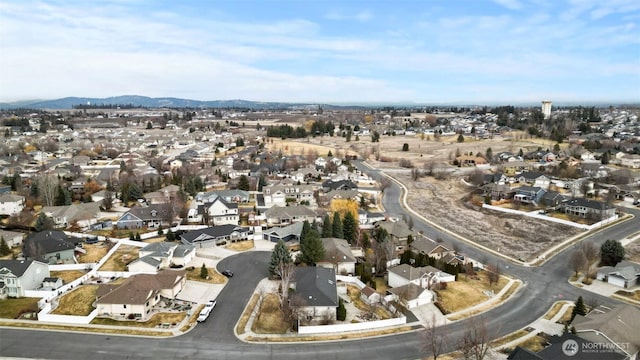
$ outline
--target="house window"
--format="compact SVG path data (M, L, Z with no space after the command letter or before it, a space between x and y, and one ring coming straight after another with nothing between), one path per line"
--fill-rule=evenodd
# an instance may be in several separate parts
M126 303L125 305L124 303L123 308L125 308L126 310L127 306Z

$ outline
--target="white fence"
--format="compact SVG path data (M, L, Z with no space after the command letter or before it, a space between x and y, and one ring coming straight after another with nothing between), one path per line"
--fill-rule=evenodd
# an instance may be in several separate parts
M527 212L485 204L483 204L483 208L508 213L540 219L542 220L554 222L587 230L591 230L605 225L617 220L619 216L615 215L610 218L601 221L591 225L581 224L574 222L562 219L554 218L554 217L542 214L538 211Z
M336 280L356 285L360 290L366 286L361 280L356 277L350 276L336 275Z
M53 265L49 265L49 270L52 271L58 271L79 270L91 270L96 265L93 263L78 263L76 264L65 264Z
M38 321L46 322L50 322L72 324L88 324L98 315L98 310L96 309L86 316L62 315L54 314L50 314L46 313L44 308L38 315ZM50 305L47 306L50 308Z
M338 324L330 325L308 326L298 326L298 334L311 334L332 333L358 331L376 329L386 327L404 325L406 324L406 316L383 320L362 322L360 323Z

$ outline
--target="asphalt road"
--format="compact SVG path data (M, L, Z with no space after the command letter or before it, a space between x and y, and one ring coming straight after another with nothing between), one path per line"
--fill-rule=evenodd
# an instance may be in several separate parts
M145 359L297 359L302 357L312 359L412 359L425 357L429 354L423 345L422 331L359 340L318 343L278 344L245 344L234 336L233 329L258 282L267 275L267 266L270 254L266 252L248 252L227 258L220 262L218 269L230 269L235 273L219 296L217 305L209 319L187 334L175 338L163 339L110 335L101 335L66 332L0 328L0 356L7 357L62 359ZM499 263L503 272L517 277L524 281L524 286L510 301L481 315L492 337L500 336L524 327L545 313L554 301L565 299L574 300L581 294L588 304L616 304L614 300L587 292L569 285L567 279L571 273L565 260L572 247L568 248L539 267L525 267L514 264L472 246L419 220L414 217L414 228L433 238L440 237L457 245L461 251L475 258ZM600 231L589 236L587 240L600 244L609 238L620 239L640 229L640 212L632 209L637 218ZM468 319L449 324L439 329L446 335L447 350L454 350L458 340L474 319ZM387 212L400 215L404 212L399 202L400 188L394 184L385 190L384 205ZM381 176L376 170L367 170L373 177Z

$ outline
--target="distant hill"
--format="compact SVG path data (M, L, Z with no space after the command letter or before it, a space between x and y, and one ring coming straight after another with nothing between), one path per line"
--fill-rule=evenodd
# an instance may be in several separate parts
M315 104L272 102L261 102L242 100L225 100L203 101L177 98L167 97L155 98L133 95L120 96L103 98L69 97L52 100L40 100L24 101L8 103L0 103L0 109L30 108L35 109L72 109L79 105L92 105L96 106L105 105L117 105L150 108L238 108L261 109L298 108L322 106L326 108L338 108L342 106Z

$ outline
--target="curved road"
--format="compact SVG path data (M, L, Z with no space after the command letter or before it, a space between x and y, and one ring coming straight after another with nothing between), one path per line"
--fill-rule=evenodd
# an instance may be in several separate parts
M302 357L310 359L412 359L425 357L429 352L422 345L421 331L359 340L318 343L278 344L247 344L237 339L233 332L235 325L258 282L266 276L270 252L248 252L223 259L218 266L219 269L231 269L235 274L219 295L217 305L209 319L185 335L167 339L65 332L0 328L0 356L60 359L136 359L140 358L171 359L294 359ZM553 302L561 299L574 300L581 294L587 303L614 305L616 301L587 292L567 284L571 272L566 263L568 248L539 267L526 267L507 262L503 259L482 251L443 232L414 217L414 228L433 238L439 237L458 245L460 251L477 258L500 263L504 273L520 278L525 284L512 300L481 315L485 321L492 337L500 336L524 327L545 313ZM608 238L619 239L640 230L637 220L630 220L590 235L586 239L599 244ZM447 350L454 350L457 342L464 332L470 320L462 320L439 328L446 334ZM395 183L385 190L384 203L387 213L402 214L403 210L399 202L401 190ZM379 171L366 169L375 178L381 177ZM638 217L640 212L630 209Z

